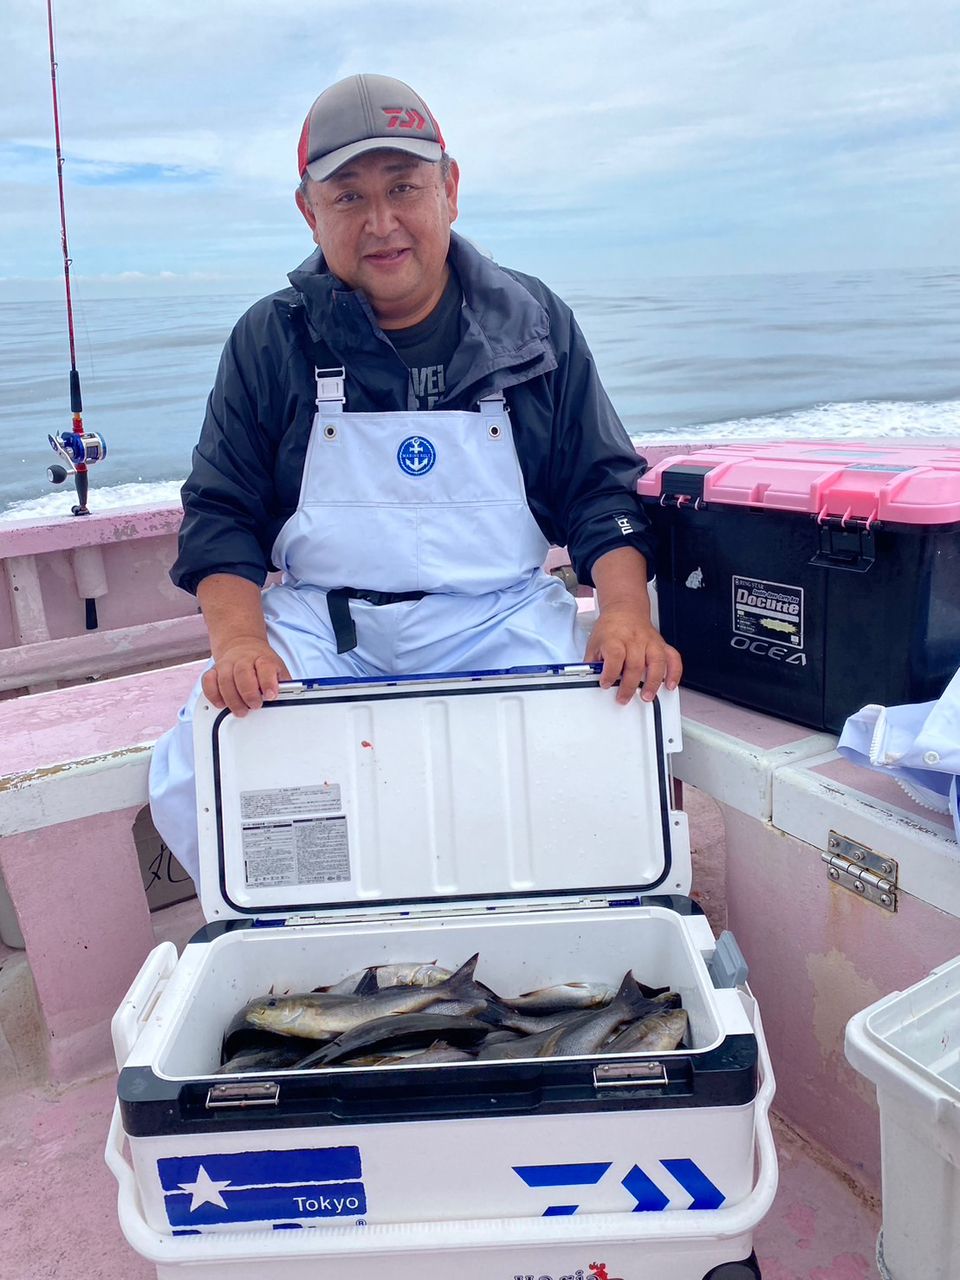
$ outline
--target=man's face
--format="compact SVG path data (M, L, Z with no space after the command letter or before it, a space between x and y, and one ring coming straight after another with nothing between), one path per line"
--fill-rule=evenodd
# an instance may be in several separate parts
M306 197L298 190L297 202L331 271L351 287L363 290L383 328L405 327L426 317L440 298L447 278L446 263L452 222L456 219L459 172L455 161L445 182L439 166L391 150L370 152L350 161L324 182L308 181Z

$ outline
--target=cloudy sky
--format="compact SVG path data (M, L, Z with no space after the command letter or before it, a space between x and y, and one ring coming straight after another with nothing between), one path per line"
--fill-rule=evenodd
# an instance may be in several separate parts
M293 203L297 134L311 100L333 80L364 69L411 81L429 102L462 169L460 229L508 263L562 285L650 276L940 266L960 260L960 7L955 0L340 0L168 0L149 6L127 0L56 0L56 14L68 224L75 273L92 289L228 291L276 287L312 246ZM0 109L0 297L46 296L62 280L44 0L5 0Z

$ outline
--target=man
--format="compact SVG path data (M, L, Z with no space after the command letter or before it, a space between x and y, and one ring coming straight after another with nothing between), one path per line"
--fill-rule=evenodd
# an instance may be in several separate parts
M183 498L185 512L173 581L197 593L209 632L213 662L173 731L158 742L151 771L151 802L158 829L190 872L197 872L190 713L199 694L241 716L259 708L287 678L452 672L584 660L603 663L601 682L624 703L680 681L680 659L651 625L646 584L652 541L634 489L639 461L597 378L590 354L569 310L539 281L499 267L453 234L460 173L425 102L407 85L386 77L360 74L333 85L315 101L300 133L298 206L319 248L290 278L293 287L260 301L242 318L227 343ZM600 615L584 650L572 597L540 568L550 541L568 546L579 581L596 585ZM283 584L260 594L271 564L283 570Z

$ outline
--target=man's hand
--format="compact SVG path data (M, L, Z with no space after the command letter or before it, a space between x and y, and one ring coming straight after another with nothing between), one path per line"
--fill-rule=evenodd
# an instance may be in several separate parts
M682 663L679 653L666 643L652 624L646 611L629 605L608 606L603 610L590 636L585 655L585 662L603 662L600 680L601 688L611 688L619 678L620 686L616 695L618 703L625 704L631 701L642 681L642 699L652 701L663 682L670 691L677 687L682 673Z
M594 563L592 571L601 614L590 636L585 654L585 662L603 662L600 680L601 687L610 689L619 678L617 702L628 704L642 683L642 699L651 702L663 683L670 690L677 688L682 672L682 661L678 652L664 641L651 622L645 558L631 546L607 552Z
M217 709L227 708L236 715L243 716L277 696L279 681L290 680L291 676L282 659L269 644L263 612L260 587L248 580L229 574L214 574L200 581L197 593L209 632L214 666L203 675L201 683L204 694Z
M234 638L216 658L215 666L206 672L202 678L203 692L215 708L221 709L225 707L238 716L245 716L250 709L259 709L264 703L277 697L280 680L290 680L291 676L283 661L264 639L254 636Z

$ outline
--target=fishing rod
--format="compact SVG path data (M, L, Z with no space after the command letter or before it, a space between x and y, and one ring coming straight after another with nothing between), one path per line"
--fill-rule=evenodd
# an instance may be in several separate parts
M70 272L71 261L68 246L63 176L64 161L61 144L60 118L52 0L47 0L48 31L59 198L62 255L63 255L67 319L71 366L69 378L72 430L48 436L49 443L61 461L48 467L47 473L51 483L60 484L73 473L78 502L71 509L73 516L88 515L89 467L106 457L106 443L98 433L84 431L81 388L77 363Z

